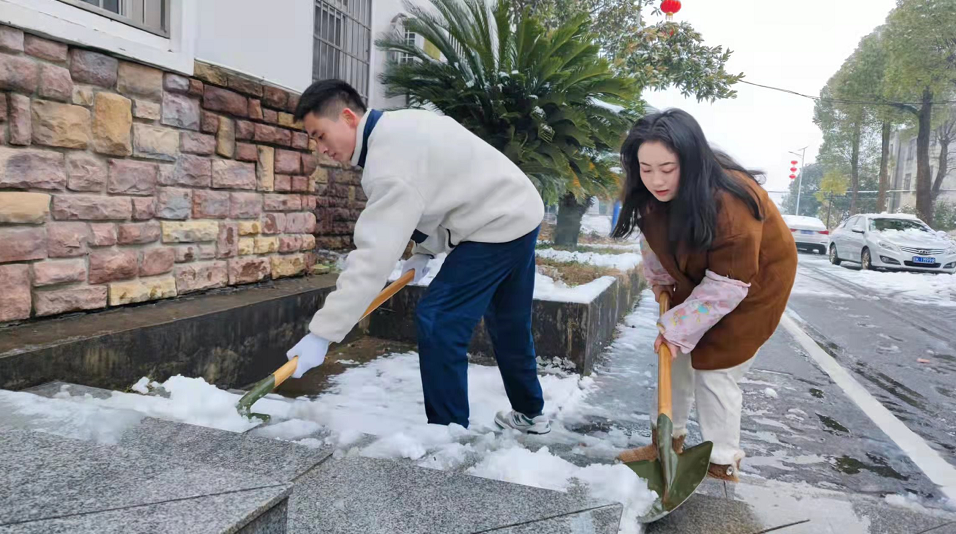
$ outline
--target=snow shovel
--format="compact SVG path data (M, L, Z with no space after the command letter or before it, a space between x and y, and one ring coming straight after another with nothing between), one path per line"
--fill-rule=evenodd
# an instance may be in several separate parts
M241 416L258 419L265 423L271 418L268 414L255 413L251 412L252 406L260 399L271 392L291 376L297 367L298 357L294 357L267 377L258 382L237 402L236 409ZM410 270L397 280L386 287L372 302L362 316L362 320L392 297L414 279L415 271Z
M651 508L642 516L637 519L642 523L650 523L665 517L686 501L696 490L707 475L713 443L705 442L684 450L680 455L675 452L672 445L673 422L672 418L671 366L672 356L666 344L662 343L659 350L658 401L658 416L656 428L657 459L626 463L636 474L647 481L648 488L657 493L659 497ZM669 308L669 295L662 293L659 300L662 316Z

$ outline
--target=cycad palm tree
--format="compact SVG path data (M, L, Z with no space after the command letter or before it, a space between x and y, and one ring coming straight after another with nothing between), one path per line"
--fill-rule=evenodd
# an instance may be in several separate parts
M587 18L580 17L549 33L532 16L514 19L509 1L503 0L490 7L484 0L431 0L431 9L405 2L410 15L403 28L422 36L440 51L444 61L436 60L414 45L408 44L397 29L377 41L379 48L412 56L413 61L391 62L382 77L390 95L407 97L411 107L431 107L453 118L504 153L530 177L549 204L567 195L583 206L589 196L608 196L617 190L618 178L602 154L618 149L632 117L606 104L626 106L639 102L632 80L614 74L608 62L599 56L599 51L587 29Z

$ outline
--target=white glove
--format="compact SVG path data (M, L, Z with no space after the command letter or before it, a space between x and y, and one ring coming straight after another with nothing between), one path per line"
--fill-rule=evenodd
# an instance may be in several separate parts
M414 270L415 274L412 283L415 284L419 283L429 272L428 264L432 257L425 254L416 254L407 260L403 261L402 268L402 276L410 270Z
M314 334L310 333L303 338L291 349L287 353L287 358L290 360L294 357L298 356L297 368L291 376L297 379L302 377L306 372L320 365L324 362L326 356L329 348L330 342Z

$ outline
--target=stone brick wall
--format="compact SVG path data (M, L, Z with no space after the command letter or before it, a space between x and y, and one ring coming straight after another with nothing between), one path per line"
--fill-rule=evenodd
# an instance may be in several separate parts
M299 95L199 62L192 79L104 54L51 41L0 24L0 323L167 298L210 289L304 274L314 265L316 248L346 249L351 247L351 231L364 202L357 172L313 155L308 137L291 117Z

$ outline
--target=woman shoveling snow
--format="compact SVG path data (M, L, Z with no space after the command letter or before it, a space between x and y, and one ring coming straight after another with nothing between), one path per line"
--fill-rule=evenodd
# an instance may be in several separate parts
M620 152L627 177L621 214L614 236L624 237L640 229L645 276L659 299L661 293L669 293L674 307L660 318L656 348L665 343L674 357L672 369L673 411L673 448L682 451L689 411L695 400L703 440L713 442L709 472L712 477L736 482L744 453L740 446L741 392L739 383L752 364L757 351L773 334L785 309L796 274L797 252L791 232L755 176L725 155L712 151L696 119L679 109L646 116L633 127ZM618 458L627 463L656 458L657 444L624 452Z

